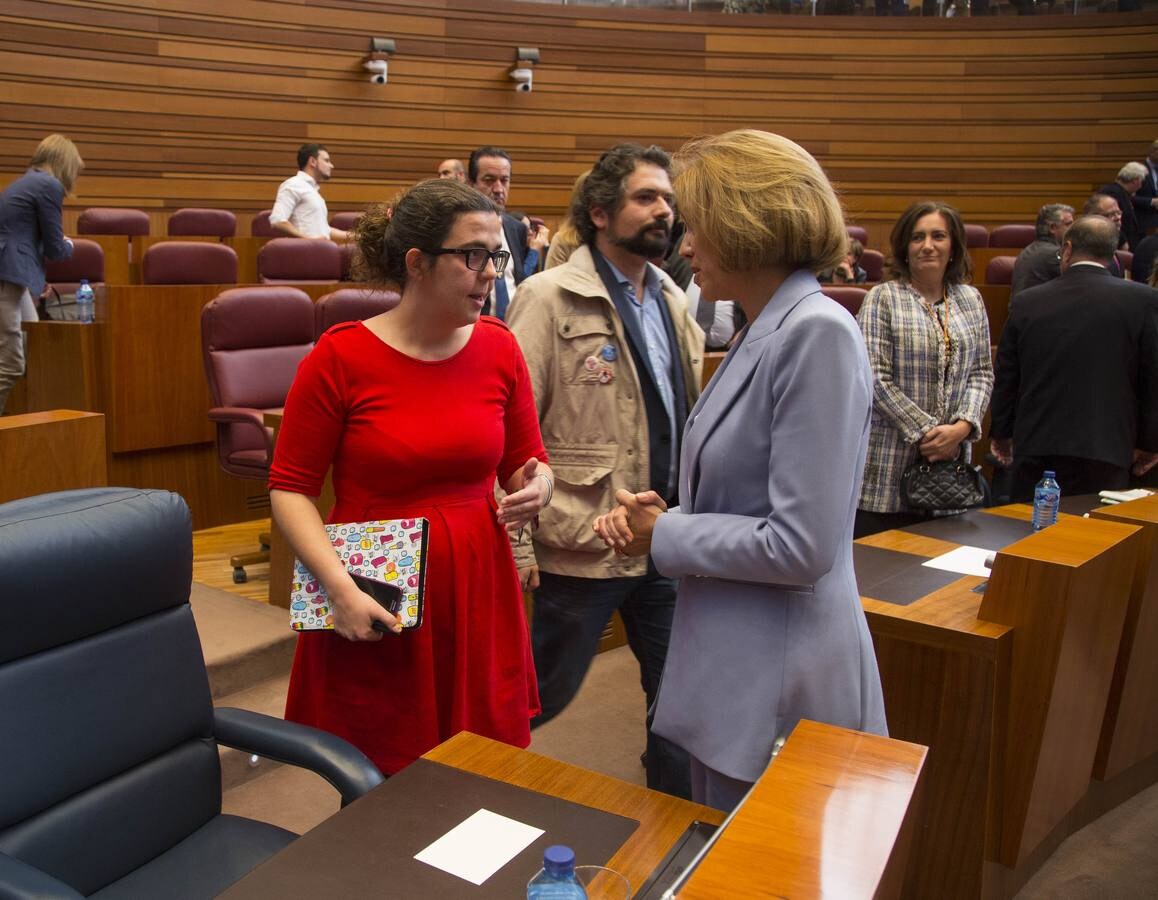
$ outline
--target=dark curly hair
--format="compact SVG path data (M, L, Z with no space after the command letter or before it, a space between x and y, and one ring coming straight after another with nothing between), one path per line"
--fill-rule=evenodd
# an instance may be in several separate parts
M658 166L671 174L671 159L667 152L655 145L646 147L632 142L613 146L603 154L587 176L571 207L570 214L581 243L587 244L594 240L597 230L590 216L591 207L599 207L611 214L618 210L622 204L625 183L640 162Z
M404 289L407 279L405 256L408 250L415 248L425 251L438 250L460 215L475 212L500 214L497 206L487 197L468 185L455 180L434 178L420 183L399 193L390 203L371 206L357 221L351 232L358 249L352 266L355 279Z

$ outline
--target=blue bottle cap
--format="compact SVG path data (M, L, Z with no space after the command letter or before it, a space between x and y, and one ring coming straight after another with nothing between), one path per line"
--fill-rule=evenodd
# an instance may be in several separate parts
M1045 470L1043 474L1043 478L1053 479L1057 477L1055 471L1049 470Z
M569 873L574 869L575 857L573 850L569 847L564 845L553 845L545 849L543 860L543 867L550 874L556 875Z

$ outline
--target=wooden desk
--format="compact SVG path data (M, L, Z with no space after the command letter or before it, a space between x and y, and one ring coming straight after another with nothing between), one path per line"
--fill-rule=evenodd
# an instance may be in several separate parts
M920 771L925 749L814 723L801 723L766 776L768 790L758 793L751 809L742 811L680 897L815 896L809 885L827 884L838 869L842 898L873 897L877 892ZM467 733L461 733L425 755L423 759L636 820L641 824L605 864L627 877L637 891L693 820L719 824L725 817L717 811ZM301 885L301 894L294 894L295 882L286 880L286 872L301 872L301 859L309 859L324 879L327 854L313 835L320 835L333 847L334 828L364 805L376 802L372 792L250 874L222 896L234 900L272 896L317 896L312 885ZM360 832L349 839L367 847L391 839L388 807L369 820L371 826L381 821L382 835ZM791 834L799 856L771 853L780 835ZM385 882L364 885L378 897L400 896ZM726 869L728 889L705 894ZM759 842L758 853L742 850L753 841ZM367 869L373 865L372 854L365 853ZM791 800L776 793L791 789ZM796 868L804 861L811 871ZM476 892L487 897L485 885Z
M200 330L201 309L220 292L240 285L187 285L143 286L108 284L98 292L95 324L43 321L23 325L28 338L29 371L9 400L11 412L37 412L60 407L105 413L109 479L112 483L135 487L168 489L180 493L188 501L196 530L267 515L268 504L263 483L227 476L218 466L214 430L207 417L211 402L203 367ZM342 286L337 283L299 285L313 300Z
M927 751L922 746L802 721L725 833L679 893L680 900L757 897L866 897L899 895L914 820L919 817L920 807L910 807Z
M104 416L98 414L69 410L55 410L43 412L0 417L0 458L3 462L3 476L0 480L0 503L48 492L107 486Z
M1010 896L1066 836L1069 811L1084 797L1097 748L1142 532L1135 527L1064 516L1055 527L1031 535L1027 525L1007 516L976 513L858 540L857 575L880 667L891 736L930 746L925 800L905 882L905 893L914 896ZM918 564L964 543L999 549L985 594L973 590L985 580L975 576L940 576ZM928 590L884 577L878 553L910 555L911 578L929 582ZM877 586L865 587L876 565Z

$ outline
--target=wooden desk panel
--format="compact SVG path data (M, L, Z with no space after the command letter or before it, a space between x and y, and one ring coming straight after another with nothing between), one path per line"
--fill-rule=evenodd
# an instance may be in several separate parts
M101 246L104 253L104 280L106 284L124 285L132 283L130 271L131 255L132 251L129 237L120 235L76 235L82 238L93 241Z
M6 411L11 414L63 409L103 412L105 408L103 387L100 375L100 361L106 329L102 323L85 324L70 322L39 321L22 323L27 340L26 374L17 383L9 396ZM103 303L98 296L97 309L99 315Z
M1158 754L1158 705L1155 701L1155 687L1158 683L1158 495L1124 504L1097 508L1090 513L1092 517L1141 527L1143 531L1134 578L1092 776L1101 781L1113 779Z
M1064 515L1055 527L1015 542L999 552L985 597L972 591L983 579L968 575L906 606L862 597L880 667L891 736L930 746L925 776L926 797L906 877L906 895L975 897L990 889L1003 896L1046 858L1031 855L1063 831L1067 813L1085 788L1106 700L1136 547L1129 528L1110 532L1088 520ZM930 557L954 546L928 534L894 531L863 539L858 543ZM978 513L1023 518L1026 510L1019 506ZM1106 595L1089 603L1090 591Z
M247 236L237 236L230 238L225 238L223 242L234 249L238 257L238 283L257 283L259 279L257 267L257 256L260 248L272 238Z
M107 485L104 415L70 410L54 410L45 412L0 417L0 458L3 462L4 475L0 482L0 503L49 492Z
M904 828L927 752L925 747L802 720L741 810L678 895L683 900L759 897L868 897L892 894L893 886L883 883L891 858L903 870L907 834Z

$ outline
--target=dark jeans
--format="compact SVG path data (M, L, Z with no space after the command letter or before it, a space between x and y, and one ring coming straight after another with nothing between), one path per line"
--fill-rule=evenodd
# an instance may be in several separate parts
M531 722L533 728L559 714L575 696L593 659L601 634L617 608L624 622L629 644L640 666L640 679L649 712L657 696L668 647L678 582L660 575L649 561L648 572L643 576L594 579L540 572L540 587L535 590L532 626L532 644L543 713ZM646 749L648 787L690 800L689 760L685 750L651 732L649 713Z
M1103 490L1119 490L1128 487L1130 478L1129 469L1103 462L1076 457L1051 455L1035 457L1015 457L1011 498L1013 502L1033 502L1035 484L1041 479L1045 470L1054 470L1063 497L1085 494L1095 494Z

